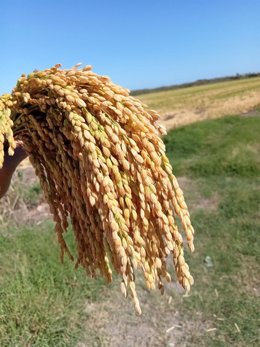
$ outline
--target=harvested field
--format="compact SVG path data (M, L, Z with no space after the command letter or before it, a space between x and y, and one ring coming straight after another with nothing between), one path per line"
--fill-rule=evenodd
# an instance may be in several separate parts
M138 97L151 108L156 109L162 116L162 123L169 129L207 119L219 118L225 115L232 115L246 113L260 106L260 77L222 82L199 86L195 86L164 91L147 93L148 94L138 95Z

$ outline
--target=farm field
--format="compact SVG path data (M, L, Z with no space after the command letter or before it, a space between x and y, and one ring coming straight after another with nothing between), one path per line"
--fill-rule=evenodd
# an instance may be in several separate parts
M52 222L37 179L30 167L22 167L16 172L10 192L0 203L0 346L67 347L108 347L112 346L191 347L259 346L258 322L260 286L259 274L260 270L259 238L260 234L260 163L258 154L260 149L260 118L257 108L260 103L260 78L230 82L141 95L137 96L151 107L157 109L165 115L176 114L171 120L163 118L167 127L178 127L168 133L164 139L174 171L184 192L196 232L195 253L191 255L186 251L188 262L196 283L187 296L176 283L167 286L163 296L157 291L148 292L140 276L137 276L138 292L143 312L141 317L136 316L130 299L125 301L120 291L118 278L109 286L101 280L88 279L82 269L74 270L73 265L68 259L61 265L59 258L59 247L56 241ZM225 116L218 119L209 119L231 114L232 101L241 99L234 114L250 112L246 115ZM196 109L204 97L205 111L188 115L188 111ZM71 229L67 235L69 244L74 247ZM213 113L223 102L223 113ZM186 108L187 116L179 112Z
M227 115L234 115L248 112L260 106L260 77L256 77L245 79L221 82L189 87L143 94L136 96L151 108L158 110L162 117L162 121L168 129L174 128L183 125L207 119L218 118Z

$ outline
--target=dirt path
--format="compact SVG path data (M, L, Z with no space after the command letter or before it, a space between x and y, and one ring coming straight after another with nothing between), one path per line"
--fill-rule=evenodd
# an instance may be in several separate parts
M104 301L86 306L86 311L89 316L87 323L86 334L84 338L84 343L78 345L78 347L102 347L100 346L113 347L142 347L185 346L185 336L193 331L197 331L203 328L203 323L198 320L191 322L183 321L180 312L176 310L174 303L175 303L176 292L182 293L182 289L176 284L168 285L165 293L162 297L159 291L148 292L145 288L140 278L138 281L138 294L143 312L142 316L136 316L132 303L130 298L124 299L120 292L119 285L109 289Z

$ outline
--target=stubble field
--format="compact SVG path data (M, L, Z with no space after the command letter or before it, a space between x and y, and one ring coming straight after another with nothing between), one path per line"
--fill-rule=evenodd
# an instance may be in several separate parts
M260 106L260 77L242 79L189 87L169 90L137 95L143 102L149 105L149 107L158 110L162 116L162 120L166 127L169 129L208 119L219 118L226 115L234 115L248 112Z

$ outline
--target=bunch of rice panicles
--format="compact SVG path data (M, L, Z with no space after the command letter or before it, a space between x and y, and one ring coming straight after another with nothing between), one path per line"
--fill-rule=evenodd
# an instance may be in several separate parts
M143 272L147 287L152 290L157 285L163 292L164 280L171 281L171 277L167 269L167 258L171 256L179 283L188 291L193 281L183 255L183 239L176 223L176 218L180 219L190 250L194 251L193 240L194 231L190 221L189 213L180 188L165 153L165 146L160 136L166 132L157 122L159 116L156 112L149 109L137 99L130 96L129 91L112 83L109 78L93 73L90 66L81 68L77 65L71 69L63 70L56 64L53 68L22 75L12 93L0 97L0 168L3 162L5 142L9 147L9 155L14 152L16 141L22 141L41 184L55 222L55 229L61 248L62 258L65 252L73 259L63 237L70 219L72 224L76 240L77 254L76 266L82 265L90 276L95 276L99 273L109 281L112 280L111 264L122 278L121 289L125 296L130 293L133 298L137 313L141 312L135 288L135 269L139 268Z

